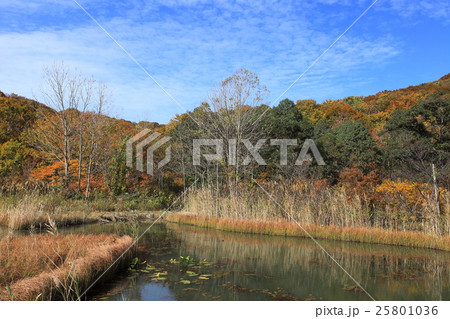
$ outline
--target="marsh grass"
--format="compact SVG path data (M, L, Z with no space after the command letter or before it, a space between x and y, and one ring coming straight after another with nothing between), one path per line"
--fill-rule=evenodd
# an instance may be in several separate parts
M81 290L87 287L97 276L108 268L114 260L122 254L132 243L132 238L127 236L120 237L115 235L69 235L65 236L48 234L21 236L8 236L0 239L0 290L0 300L10 300L12 295L15 300L42 300L57 299L70 300L79 297Z
M257 185L243 183L236 186L232 190L222 189L218 191L213 187L206 187L190 190L185 199L184 211L193 212L202 216L261 221L277 219L289 219L289 216L302 223L324 226L357 227L372 227L390 230L403 231L418 231L433 235L450 235L450 197L447 191L441 198L442 215L437 217L433 198L427 198L421 207L413 213L404 208L383 203L376 205L357 195L349 195L343 187L316 187L313 182L302 181L293 183L281 182L268 182L261 185L278 203L273 202ZM280 207L284 207L285 213ZM420 219L415 216L420 215Z
M310 235L316 239L336 240L354 242L382 244L435 249L450 251L450 236L439 237L418 232L399 231L385 230L377 228L355 227L326 226L307 224L300 224ZM281 236L304 237L309 236L295 223L284 220L249 220L222 218L218 218L182 213L176 213L169 216L167 220L171 222L233 232Z
M55 201L53 197L37 196L30 195L16 200L15 203L8 203L8 201L2 201L0 205L0 223L7 225L11 229L15 230L19 229L38 228L44 228L52 221L60 226L71 225L97 221L93 214L85 207L70 205L66 205L62 202Z
M105 214L110 213L118 216L127 215L125 216L138 215L143 212L153 211L158 208L163 207L163 202L154 198L136 197L129 198L125 196L116 198L102 197L88 201L83 199L65 198L59 193L39 194L31 193L23 195L6 195L0 196L0 224L8 226L11 230L30 229L38 228L44 229L49 225L49 221L53 222L58 226L62 227L70 225L76 225L96 222Z
M441 197L443 212L441 216L437 216L432 198L426 199L417 214L423 217L419 219L409 211L393 205L374 205L358 195L349 196L343 187L316 187L313 183L307 182L287 183L271 181L262 185L287 212L283 210L256 185L248 184L241 184L232 189L217 189L213 187L206 187L192 190L186 197L183 213L171 215L168 220L205 227L232 231L276 235L306 237L305 233L291 218L300 224L314 237L326 239L385 244L450 250L450 236L449 199L448 192Z

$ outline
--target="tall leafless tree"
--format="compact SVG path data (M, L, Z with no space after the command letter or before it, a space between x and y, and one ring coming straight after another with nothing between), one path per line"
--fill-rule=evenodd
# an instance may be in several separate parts
M95 127L95 136L97 136L98 125L86 121L97 121L91 113L100 115L103 111L105 100L104 93L105 89L94 91L95 80L83 77L78 71L69 69L62 61L53 65L44 69L44 84L41 88L43 103L50 108L37 108L38 119L32 135L36 148L48 156L62 162L64 166L64 187L68 188L72 175L70 168L72 158L78 154L77 176L78 191L81 191L81 179L83 162L86 157L92 166L92 143L92 135L85 133L87 127ZM86 136L91 138L87 141Z
M89 195L94 163L99 158L99 140L107 137L101 135L104 127L107 123L107 119L104 115L108 106L108 93L107 86L102 83L98 83L95 96L96 100L92 109L88 115L87 128L88 141L87 148L87 172L86 176L87 180L85 192L86 199Z
M263 102L268 93L267 88L261 84L257 75L250 71L245 69L240 69L231 76L221 82L221 84L212 90L209 97L209 103L212 111L206 124L208 130L214 138L221 138L224 142L224 147L226 155L226 163L234 165L234 176L237 181L241 166L242 160L245 156L242 143L244 139L251 139L255 140L260 138L262 131L257 121L261 113L259 107ZM235 152L229 152L236 145Z

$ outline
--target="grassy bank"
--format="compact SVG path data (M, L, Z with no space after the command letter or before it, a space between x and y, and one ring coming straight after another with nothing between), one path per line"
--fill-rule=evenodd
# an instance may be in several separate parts
M148 217L148 212L163 208L163 203L150 198L141 198L137 199L130 194L130 198L125 196L113 198L109 197L93 199L88 201L81 199L64 198L61 194L47 194L43 195L33 194L28 195L0 196L0 225L8 226L12 230L39 228L44 228L51 223L61 227L73 225L92 223L99 221L129 220L132 219L143 219Z
M323 239L367 243L383 244L422 248L436 249L450 251L450 236L439 237L418 232L393 231L374 228L358 227L352 227L324 226L308 224L301 224L302 227L316 239ZM176 213L171 215L166 219L171 222L233 232L296 237L308 237L306 233L295 223L284 220L251 220L224 218L218 218L186 213Z
M114 235L69 235L65 236L47 234L43 235L21 236L10 236L0 239L0 300L39 300L60 299L69 300L76 299L97 277L111 265L113 261L123 253L132 243L132 238L127 236L121 237Z

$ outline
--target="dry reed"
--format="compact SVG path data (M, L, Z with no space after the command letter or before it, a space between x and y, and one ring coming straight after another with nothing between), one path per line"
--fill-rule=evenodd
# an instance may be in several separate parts
M39 228L45 228L49 220L53 221L59 226L77 225L97 222L105 215L112 215L121 217L132 218L146 218L149 212L156 212L152 209L142 209L146 203L150 206L152 199L148 199L148 203L143 199L137 204L141 204L140 210L134 209L130 209L129 201L124 201L123 198L102 198L90 201L79 199L69 199L57 193L52 193L43 195L39 194L31 193L30 194L11 196L0 196L0 225L4 225L13 230Z
M172 215L168 220L201 226L232 231L289 236L306 236L299 226L291 221L291 217L317 238L429 248L450 250L450 226L449 207L450 197L448 191L441 197L443 215L437 217L433 198L427 198L422 205L413 212L401 207L385 204L376 206L358 195L348 195L343 187L316 187L314 183L306 181L289 182L278 182L270 181L262 185L280 205L271 200L257 185L241 184L229 189L217 189L213 187L205 187L193 190L186 196L183 214Z
M95 222L97 219L92 212L86 210L82 207L77 207L78 209L71 207L66 203L56 202L51 196L43 196L27 195L13 203L4 202L5 200L0 203L0 224L7 225L10 229L14 230L36 228L43 228L51 219L60 226L73 225L92 222Z
M247 220L223 218L217 218L186 213L176 213L169 216L167 220L171 222L233 232L296 237L308 237L307 232L316 239L339 240L343 241L394 245L411 247L436 249L450 251L450 236L439 237L418 232L397 231L378 229L380 228L326 226L307 224L301 224L302 228L295 223L284 220Z
M185 199L185 211L192 212L203 216L251 220L289 219L289 216L302 223L326 226L330 225L344 227L372 227L398 231L418 231L433 235L450 235L450 196L448 192L444 193L441 199L442 212L441 216L437 216L433 198L427 198L422 206L416 207L414 213L402 207L385 204L376 206L357 195L349 196L343 187L315 187L314 183L301 181L296 183L278 182L268 182L262 185L277 202L279 206L264 193L258 186L242 184L236 186L231 190L217 190L213 187L206 187L199 189L192 189ZM280 207L284 207L285 213Z
M10 300L11 296L5 287L9 287L14 300L59 299L67 299L76 298L81 289L85 288L94 280L95 276L106 270L116 258L120 256L132 243L132 238L127 236L121 237L114 235L69 235L65 236L47 234L43 235L19 236L8 236L0 239L0 283L3 288L0 289L0 300Z

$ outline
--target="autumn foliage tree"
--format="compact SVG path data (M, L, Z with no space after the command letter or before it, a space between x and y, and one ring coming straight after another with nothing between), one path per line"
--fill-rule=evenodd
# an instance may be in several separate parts
M27 139L24 135L24 131L35 122L35 113L30 101L14 95L7 96L0 92L0 177L0 181L6 179L13 180L19 180L25 178L23 169L25 169L27 158L30 162L32 150L29 147Z

